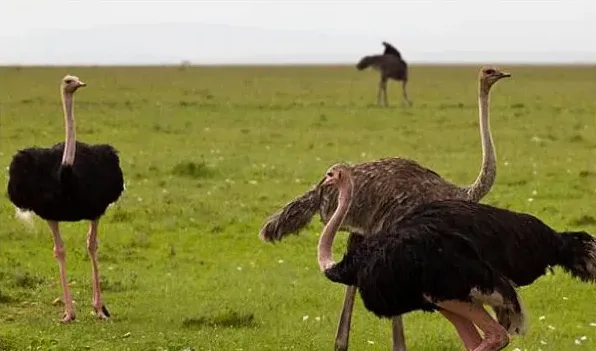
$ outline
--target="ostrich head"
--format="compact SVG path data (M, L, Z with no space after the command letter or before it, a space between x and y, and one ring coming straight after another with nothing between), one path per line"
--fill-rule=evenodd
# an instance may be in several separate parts
M510 73L500 71L499 69L491 67L483 67L480 72L480 78L479 76L481 88L486 91L491 88L493 84L503 78L511 77Z
M329 184L330 185L334 185L340 187L347 182L351 180L351 174L350 167L346 164L337 164L330 167L326 173L325 177L322 184L325 185Z
M62 88L64 92L64 93L73 94L78 88L86 86L86 83L82 82L78 77L70 75L66 75L62 80Z

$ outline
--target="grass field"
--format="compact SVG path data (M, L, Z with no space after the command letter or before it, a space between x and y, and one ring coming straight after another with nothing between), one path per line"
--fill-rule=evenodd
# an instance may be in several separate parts
M391 109L375 107L377 74L344 67L0 68L0 165L6 168L18 148L51 145L63 139L63 123L59 95L59 81L66 72L77 75L89 85L77 93L75 104L78 137L85 142L109 142L119 150L128 188L117 204L109 209L101 223L99 261L105 301L114 317L109 321L97 321L91 314L90 264L86 250L86 223L63 224L69 279L79 318L71 326L57 323L63 308L52 303L61 293L49 230L39 218L31 231L14 218L14 209L6 197L0 197L0 350L331 350L344 288L329 282L317 271L316 244L321 225L317 219L301 234L274 245L260 242L257 232L267 216L318 181L329 165L339 161L359 162L397 154L413 158L458 184L470 184L478 173L481 158L476 99L477 67L445 67L412 66L410 93L414 107L402 108L398 83L389 84ZM596 216L593 205L596 194L596 67L516 67L502 66L514 76L498 83L493 91L491 115L498 160L497 182L484 202L535 214L558 229L582 229L596 234ZM596 286L574 281L559 270L520 290L531 318L529 334L514 339L507 350L596 350ZM437 314L412 313L405 317L407 341L412 350L461 350L454 328ZM350 350L389 350L390 324L366 312L358 298L356 304ZM346 235L339 234L336 256L344 249ZM7 181L7 171L0 174L3 188Z

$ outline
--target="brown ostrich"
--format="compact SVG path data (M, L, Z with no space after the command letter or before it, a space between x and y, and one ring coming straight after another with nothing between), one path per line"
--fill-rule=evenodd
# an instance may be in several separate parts
M372 55L363 57L356 66L358 70L363 70L371 66L380 72L380 78L377 99L377 103L381 105L381 96L383 96L383 102L385 106L388 106L387 92L387 84L389 79L391 79L402 82L402 97L407 106L411 106L412 104L407 95L408 69L408 65L397 49L387 42L383 42L385 49L383 55Z
M482 167L478 176L473 184L466 186L458 186L446 180L433 171L422 166L413 160L397 157L381 159L351 166L355 184L353 203L340 229L351 232L348 241L348 250L358 244L364 237L376 234L389 225L399 220L411 210L420 204L445 199L459 199L477 202L490 191L496 176L496 155L490 130L489 119L489 92L494 83L511 75L494 68L482 68L479 77L479 121L482 144ZM322 186L322 182L287 205L270 217L261 229L260 236L262 240L271 242L282 239L292 233L297 233L309 223L318 210L323 223L327 223L337 205L337 189ZM338 325L335 344L335 350L347 350L353 305L356 291L355 286L347 286L344 302ZM393 321L393 347L395 351L406 350L401 316L394 316Z

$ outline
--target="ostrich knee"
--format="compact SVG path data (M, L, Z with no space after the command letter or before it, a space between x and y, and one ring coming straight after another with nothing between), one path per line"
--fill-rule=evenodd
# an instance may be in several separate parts
M54 245L53 252L55 259L64 264L66 256L66 251L63 244L61 243L57 243Z
M90 231L87 240L87 246L88 254L89 254L91 258L95 258L97 254L98 246L97 240L95 235L92 235Z

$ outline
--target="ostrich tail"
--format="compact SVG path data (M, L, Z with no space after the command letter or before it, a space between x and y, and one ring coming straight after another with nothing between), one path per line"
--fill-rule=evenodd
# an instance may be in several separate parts
M33 230L34 226L33 212L24 210L19 208L15 208L15 217L18 219L29 228Z
M559 256L557 260L558 264L562 266L562 268L573 276L585 282L591 282L596 283L596 238L585 232L565 232L558 236L561 240L561 245L559 249Z
M498 306L493 305L497 320L501 326L503 326L507 330L510 335L524 335L527 330L527 319L525 310L523 306L521 298L513 286L513 284L505 277L501 276L499 279L496 291L502 296L503 300L502 304Z
M260 239L267 242L281 241L287 234L297 233L309 223L319 208L320 200L317 188L314 188L286 205L280 210L269 218L260 231Z

